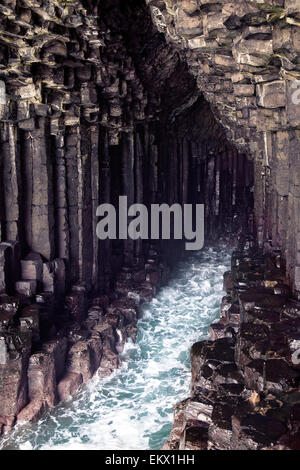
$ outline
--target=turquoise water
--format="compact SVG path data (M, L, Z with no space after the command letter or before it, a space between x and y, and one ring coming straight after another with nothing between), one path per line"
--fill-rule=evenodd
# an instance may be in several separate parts
M230 267L230 253L225 250L210 248L189 256L184 262L180 263L168 285L164 287L153 301L143 307L143 319L139 321L137 344L129 343L122 356L123 366L110 377L104 380L96 377L87 385L70 401L60 405L46 415L36 424L18 426L11 435L2 442L2 449L74 449L131 450L160 449L168 437L172 427L172 409L175 404L189 395L190 377L189 351L192 344L196 341L207 338L210 323L218 319L222 288L223 273Z

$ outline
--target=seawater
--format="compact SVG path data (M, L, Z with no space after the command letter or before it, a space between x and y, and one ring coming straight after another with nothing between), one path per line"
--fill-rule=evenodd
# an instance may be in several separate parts
M39 450L86 450L90 449L113 450L159 450L168 438L172 427L173 415L173 407L176 403L189 396L191 376L189 355L192 344L197 341L207 339L210 324L219 318L219 309L222 296L223 274L230 267L230 252L226 249L219 249L208 248L191 255L178 265L168 285L163 288L152 302L143 306L143 317L138 324L138 336L136 344L128 343L122 356L123 366L111 376L105 380L95 377L77 393L73 399L58 406L50 412L46 413L37 423L17 426L11 434L0 442L0 449Z

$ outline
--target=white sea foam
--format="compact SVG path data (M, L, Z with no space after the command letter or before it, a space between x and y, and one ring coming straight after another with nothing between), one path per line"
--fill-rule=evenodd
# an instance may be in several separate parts
M69 402L60 405L46 415L36 424L16 427L12 435L2 441L2 449L101 449L106 450L159 449L167 438L172 427L172 411L174 404L189 395L190 381L189 349L194 342L207 337L209 324L219 317L219 306L222 295L222 278L230 263L230 254L224 250L208 249L189 256L188 260L180 264L174 277L152 302L143 307L144 317L139 321L138 344L128 343L122 355L123 365L121 369L105 380L96 377Z

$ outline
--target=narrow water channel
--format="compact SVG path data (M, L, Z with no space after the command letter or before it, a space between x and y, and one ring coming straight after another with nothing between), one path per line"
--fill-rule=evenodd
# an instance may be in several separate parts
M143 316L138 325L138 338L136 344L128 344L123 355L123 367L106 380L95 378L70 401L60 405L42 418L37 424L20 426L0 444L1 449L72 449L133 450L159 449L168 438L172 425L172 409L175 404L189 395L190 378L189 349L194 342L207 338L210 324L219 318L219 308L222 295L223 273L230 267L230 253L225 249L215 249L209 248L192 255L179 264L169 283L151 303L143 305Z

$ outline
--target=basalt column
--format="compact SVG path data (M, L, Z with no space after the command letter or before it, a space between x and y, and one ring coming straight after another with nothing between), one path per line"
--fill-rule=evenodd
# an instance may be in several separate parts
M253 161L249 160L246 155L240 153L228 142L221 128L215 122L209 106L200 99L187 111L177 118L171 128L174 133L170 136L173 143L176 135L176 145L171 147L169 162L173 169L174 178L168 183L172 194L178 193L177 200L181 203L201 203L205 205L205 226L206 240L210 242L220 240L233 239L242 233L253 234L253 204L254 176ZM176 160L177 165L173 166ZM171 172L167 170L167 174Z
M300 285L299 246L299 203L299 131L300 117L299 94L299 40L300 36L299 21L300 4L292 0L282 0L259 3L245 0L233 3L229 1L147 0L153 22L160 33L164 34L167 41L187 64L189 69L205 99L209 102L215 116L224 129L228 141L254 161L254 174L255 234L261 247L271 250L279 249L283 252L291 285L297 293Z
M66 143L66 154L67 185L69 189L67 197L68 199L69 223L69 229L70 237L69 242L70 256L69 260L70 264L70 273L72 282L83 279L83 229L84 231L83 222L83 164L81 152L81 139L79 127L74 126L66 129L67 136Z
M110 203L111 180L110 169L110 157L107 132L104 128L100 134L101 140L99 160L100 170L99 190L100 194L100 203ZM111 240L107 238L107 239L100 242L99 251L99 263L100 287L105 291L110 288L111 268Z
M135 135L135 165L134 169L135 181L135 203L140 204L144 202L143 194L144 190L143 173L143 162L144 156L140 132L143 132L143 129L138 129ZM137 264L142 263L143 259L143 240L139 239L135 241L135 257Z
M134 133L124 133L122 136L122 141L121 145L122 151L122 195L127 196L127 201L128 207L132 206L135 202L135 175L134 171L135 163L135 158ZM120 221L120 230L123 232L121 238L124 238L124 263L130 266L133 264L134 252L134 241L128 238L127 210L126 206L126 221Z

